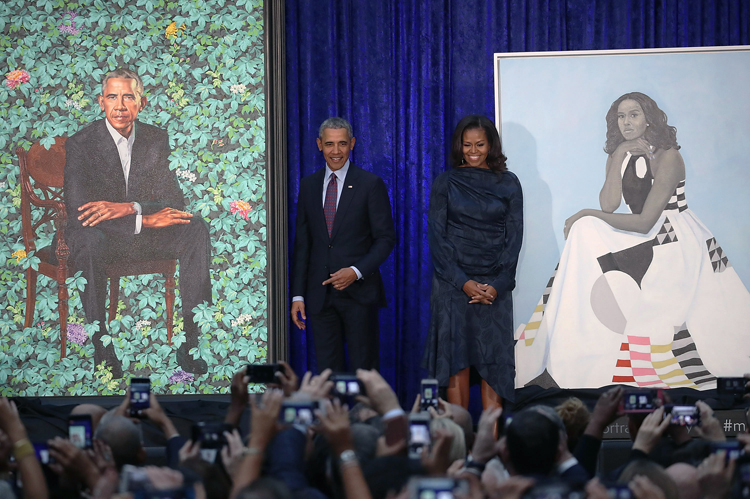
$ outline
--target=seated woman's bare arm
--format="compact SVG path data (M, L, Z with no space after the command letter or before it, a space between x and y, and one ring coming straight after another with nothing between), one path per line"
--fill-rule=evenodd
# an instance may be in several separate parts
M680 153L674 149L657 151L652 163L654 175L654 181L643 208L640 214L609 213L598 210L581 210L566 221L565 230L565 237L575 221L585 216L595 216L617 229L646 234L650 230L659 218L680 181L685 178L685 167Z
M614 212L621 204L621 199L622 181L621 177L620 166L625 157L625 153L618 150L608 156L606 164L606 175L604 184L599 195L600 206L602 211L610 213Z

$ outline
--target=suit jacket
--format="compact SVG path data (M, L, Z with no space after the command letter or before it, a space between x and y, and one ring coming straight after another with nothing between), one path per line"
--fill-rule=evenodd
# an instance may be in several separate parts
M136 121L127 192L121 162L117 148L106 126L105 119L101 119L80 130L66 141L66 162L64 178L64 187L67 218L67 232L85 229L78 219L80 206L90 201L137 202L141 205L143 215L152 214L167 206L182 210L186 204L175 175L169 168L169 157L170 151L167 132L162 129ZM135 224L135 214L105 221L96 226L112 237L128 240L134 238Z
M358 302L367 305L386 306L385 295L379 267L390 254L395 244L395 234L390 202L386 186L381 178L350 163L339 202L330 238L327 230L322 202L325 167L302 179L299 192L293 262L292 296L305 296L305 307L308 312L317 313L323 308L326 290L322 283L333 273L342 268L354 266L361 272L363 279L357 280L343 291Z

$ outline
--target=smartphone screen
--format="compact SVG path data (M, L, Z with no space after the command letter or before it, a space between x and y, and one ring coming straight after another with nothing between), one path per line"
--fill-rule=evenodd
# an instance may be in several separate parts
M717 393L722 395L729 394L734 394L741 395L746 393L746 383L749 381L742 377L719 377L717 380Z
M50 456L48 444L45 442L37 442L32 444L38 461L44 465L51 464L55 462L53 458Z
M318 401L310 401L300 402L287 400L283 402L282 406L279 412L279 421L285 424L308 426L315 422L315 416L314 411L320 407Z
M277 372L283 372L283 367L279 364L248 364L246 371L250 383L267 384L280 382L276 375Z
M329 378L333 383L332 394L341 397L352 397L365 393L361 383L354 374L336 374Z
M131 378L130 383L130 413L131 417L140 417L142 410L150 408L149 398L150 394L150 378Z
M444 477L419 477L411 479L408 485L410 499L453 499L458 496L465 497L469 491L469 483L464 479L456 479Z
M653 390L641 390L639 391L626 391L623 395L623 412L628 413L642 413L655 411L657 407L655 402L656 394Z
M421 388L420 392L421 396L421 409L427 411L429 407L433 407L436 411L438 408L438 381L435 379L423 379L421 382Z
M68 436L70 441L78 448L87 449L92 447L92 424L90 415L70 415L68 419Z
M670 417L670 425L689 426L695 425L700 423L700 414L698 408L694 406L678 406L676 405L671 407L671 411L669 415L665 414L665 417Z
M420 414L411 414L409 417L409 438L408 453L409 457L416 459L421 457L422 452L424 448L429 448L431 444L430 421L429 417L425 417Z

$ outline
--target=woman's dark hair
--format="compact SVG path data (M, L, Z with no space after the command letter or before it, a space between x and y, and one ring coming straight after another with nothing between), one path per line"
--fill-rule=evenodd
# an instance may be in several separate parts
M468 115L461 119L456 127L452 137L450 159L450 163L452 167L458 167L464 162L463 151L463 135L466 130L477 129L483 129L486 135L489 145L489 152L487 158L487 164L491 170L499 173L507 170L506 163L507 157L503 154L501 140L497 130L491 120L482 115Z
M612 154L624 139L618 125L618 106L625 100L634 100L640 105L645 115L647 126L643 138L657 149L681 149L676 140L676 128L667 124L667 116L649 96L639 92L631 92L623 95L614 101L606 115L607 128L605 150L608 154Z

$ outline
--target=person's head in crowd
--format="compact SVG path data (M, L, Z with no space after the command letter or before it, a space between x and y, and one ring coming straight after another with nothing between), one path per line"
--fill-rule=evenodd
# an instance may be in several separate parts
M570 397L560 404L555 409L565 425L568 441L568 449L573 452L581 435L582 435L590 421L591 417L591 413L583 402L578 397Z
M209 463L198 456L187 459L181 463L181 468L193 471L201 480L206 491L206 499L225 499L229 497L232 486L231 480L222 467Z
M463 430L466 449L470 449L473 447L474 439L475 438L472 417L468 410L457 404L450 404L451 408L452 416L453 421Z
M91 431L95 432L97 427L100 422L102 418L107 412L107 410L100 406L92 404L81 404L74 407L71 411L71 415L91 415Z
M460 426L450 419L446 418L438 418L430 420L430 431L434 437L436 431L442 429L447 430L453 437L449 453L449 459L451 463L466 458L467 450L466 444L464 438L464 433Z
M680 495L678 487L673 479L662 466L650 460L644 459L638 459L627 465L618 478L618 482L622 484L627 484L635 477L639 475L646 477L664 493L665 499L680 499Z
M423 475L425 472L424 467L418 461L401 456L388 456L386 457L378 457L363 467L363 473L373 499L384 499L391 494L398 494L407 484L411 477Z
M96 438L101 440L109 446L118 469L121 469L124 464L139 465L144 463L146 459L146 453L141 441L141 434L136 424L128 418L116 415L110 412L105 415L101 420L94 435Z
M280 480L269 477L262 477L238 492L234 499L293 499L294 497L286 484Z
M696 467L686 463L676 463L666 468L667 474L673 479L679 491L680 499L699 499L703 496L700 484L698 480L698 471Z
M511 475L526 475L549 476L555 468L560 440L560 428L548 416L532 408L527 408L515 414L512 420L505 429L505 434L501 442L500 453L506 467Z

